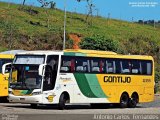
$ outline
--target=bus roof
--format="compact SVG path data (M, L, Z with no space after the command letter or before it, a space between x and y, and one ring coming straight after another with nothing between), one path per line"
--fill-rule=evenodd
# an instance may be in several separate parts
M95 50L91 50L77 49L67 49L63 51L66 52L72 52L79 53L90 54L94 54L107 55L113 55L117 54L117 53L110 51L105 51Z
M0 54L10 54L14 55L21 52L24 52L26 50L8 50L10 51L6 51L0 52Z
M0 58L2 59L3 58L7 59L8 58L12 58L10 59L14 58L14 55L20 52L25 51L23 50L8 50L10 51L6 51L0 52Z
M118 54L114 52L110 51L104 51L94 50L90 50L74 49L67 49L63 51L49 50L43 50L45 51L41 50L33 51L28 51L17 53L17 55L61 55L65 54L63 55L76 56L83 56L96 57L100 57L115 58L133 59L148 59L153 60L153 57L152 56L142 55L126 55Z
M19 53L16 54L19 55L62 55L63 53L63 51L59 51L53 50L55 51L47 50L42 51L44 50L37 50L35 51L27 51Z
M89 50L75 49L76 50L72 49L67 49L63 51L66 53L68 54L66 55L73 55L74 52L75 56L82 56L80 55L84 56L97 57L102 57L113 58L117 58L132 59L148 59L153 60L153 57L152 56L142 55L126 55L118 54L114 52L110 51L105 51L93 50ZM79 54L76 54L77 53Z
M0 59L13 59L14 57L14 55L10 54L0 54Z

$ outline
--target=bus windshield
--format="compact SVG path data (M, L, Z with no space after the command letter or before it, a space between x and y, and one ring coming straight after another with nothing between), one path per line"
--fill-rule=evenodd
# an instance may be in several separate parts
M27 89L31 90L35 89L39 89L41 88L42 78L42 77L38 75L38 69L39 65L22 65L14 64L13 63L12 68L10 76L10 88L14 89L23 90L27 90Z
M16 59L14 60L14 64L31 64L29 65L33 64L37 65L42 64L44 63L45 57L44 55L16 55Z

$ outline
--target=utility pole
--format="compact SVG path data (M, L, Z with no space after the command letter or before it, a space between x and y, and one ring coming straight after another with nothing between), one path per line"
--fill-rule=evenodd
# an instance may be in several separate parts
M110 14L110 13L108 13L107 23L109 26Z
M98 18L99 14L99 9L97 9L99 8L95 9L97 13L96 15Z
M77 10L75 6L75 13L77 13Z
M8 3L8 9L10 6L11 1L9 0Z
M85 13L87 16L88 6L84 6L86 7Z
M63 51L65 48L66 36L66 0L64 0L64 33L63 46Z
M154 29L156 26L155 20L154 19Z
M132 24L134 21L134 17L132 17Z

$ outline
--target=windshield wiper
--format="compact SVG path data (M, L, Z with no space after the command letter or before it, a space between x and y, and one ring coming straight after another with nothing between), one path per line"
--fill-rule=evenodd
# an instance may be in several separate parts
M16 86L20 86L21 88L22 82L18 82L16 83L10 83L10 88L14 89L18 87Z

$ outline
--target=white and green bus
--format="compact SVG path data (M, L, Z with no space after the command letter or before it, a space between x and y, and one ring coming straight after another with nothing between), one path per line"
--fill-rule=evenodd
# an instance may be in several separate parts
M146 102L150 102L154 100L154 62L152 56L132 55L120 55L113 52L100 51L88 50L66 50L62 51L29 51L17 54L15 56L13 63L3 65L3 74L5 74L5 70L10 66L11 69L10 74L9 101L16 103L29 103L32 107L36 107L39 104L58 104L60 109L64 109L66 104L76 104L85 103L89 104L102 103L119 103L123 107L136 107L136 103ZM11 74L16 72L17 73L16 77Z

